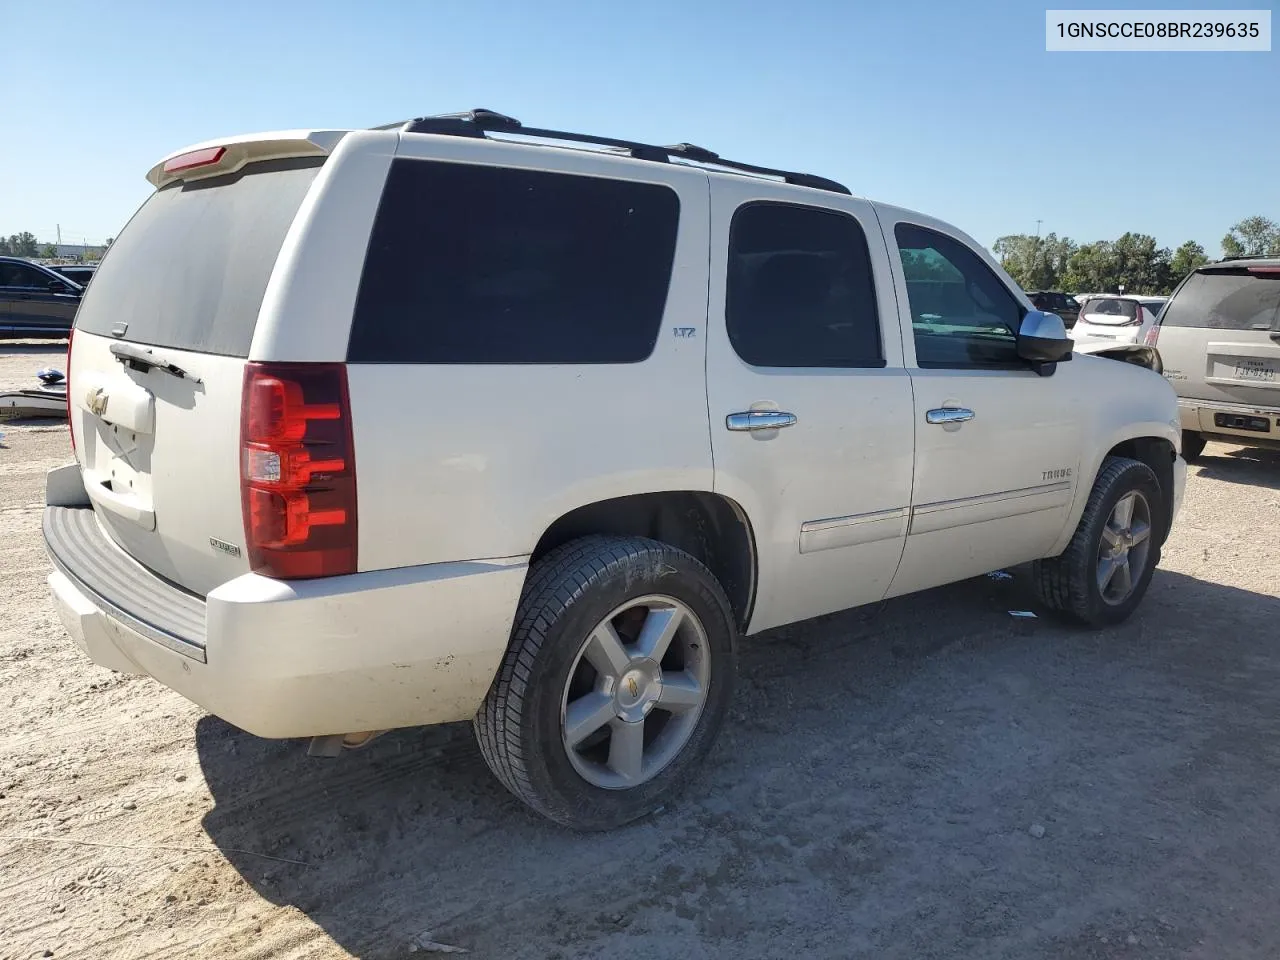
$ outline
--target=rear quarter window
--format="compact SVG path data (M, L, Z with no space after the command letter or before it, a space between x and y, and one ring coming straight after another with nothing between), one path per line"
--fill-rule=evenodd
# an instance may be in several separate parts
M1162 323L1164 327L1194 327L1231 330L1280 330L1280 276L1261 276L1242 270L1199 272L1188 278L1165 307Z
M620 363L643 361L652 353L664 313L673 262L679 216L679 198L670 187L624 180L401 158L393 162L376 217L359 289L348 352L351 362L466 364Z

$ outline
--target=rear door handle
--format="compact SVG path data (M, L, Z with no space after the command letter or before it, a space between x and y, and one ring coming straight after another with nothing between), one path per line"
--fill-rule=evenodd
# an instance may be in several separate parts
M975 415L973 410L965 408L949 406L928 410L926 414L926 421L930 424L943 424L965 422L973 419Z
M788 427L797 423L797 418L793 413L769 410L754 410L743 412L732 413L726 416L726 428L731 431L751 431L773 429Z

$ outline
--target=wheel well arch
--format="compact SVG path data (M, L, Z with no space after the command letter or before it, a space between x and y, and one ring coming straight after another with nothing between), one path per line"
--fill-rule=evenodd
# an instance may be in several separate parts
M551 550L571 540L587 535L642 536L665 543L692 554L712 572L725 590L739 628L745 631L754 606L758 569L755 541L749 519L740 505L726 497L705 491L666 491L630 495L582 505L554 520L541 535L529 560L532 564Z
M1174 445L1167 438L1146 436L1127 439L1118 443L1108 451L1102 462L1111 456L1124 457L1140 461L1152 469L1160 486L1163 501L1162 522L1158 531L1160 544L1166 539L1172 524L1172 510L1174 498L1174 465L1177 455ZM1103 468L1100 462L1099 471Z

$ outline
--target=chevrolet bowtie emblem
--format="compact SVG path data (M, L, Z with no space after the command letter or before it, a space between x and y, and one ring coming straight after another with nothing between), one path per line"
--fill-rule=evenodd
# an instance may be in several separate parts
M105 413L108 407L109 395L103 388L100 387L90 388L86 395L86 404L89 410L97 417L102 417Z
M636 679L630 676L627 680L630 694L632 698L638 697L639 689Z

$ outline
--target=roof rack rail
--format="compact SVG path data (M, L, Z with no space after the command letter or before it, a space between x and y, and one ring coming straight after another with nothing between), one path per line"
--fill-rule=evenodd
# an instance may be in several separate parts
M632 158L656 162L669 162L673 159L757 176L778 178L790 184L848 195L852 192L844 185L824 177L743 163L726 159L707 149L686 143L663 146L594 135L525 126L517 119L488 109L478 108L470 111L422 117L380 126L372 129L479 138L485 138L488 133L515 135L534 139L589 144L625 151Z

